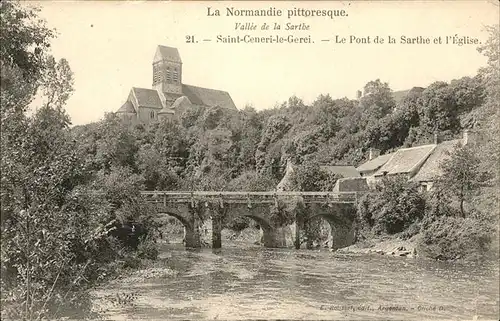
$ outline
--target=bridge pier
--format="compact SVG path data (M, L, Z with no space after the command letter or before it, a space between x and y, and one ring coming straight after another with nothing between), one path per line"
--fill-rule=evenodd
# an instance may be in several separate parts
M186 227L185 228L185 237L184 235L185 246L188 248L197 248L201 247L201 243L200 239L199 230L197 232L194 228Z
M217 249L222 247L222 220L220 217L216 217L212 216L211 221L212 219L212 248Z
M205 211L201 205L197 203L194 203L187 206L188 222L190 223L185 226L185 246L188 248L202 248L202 237L204 221L203 219Z

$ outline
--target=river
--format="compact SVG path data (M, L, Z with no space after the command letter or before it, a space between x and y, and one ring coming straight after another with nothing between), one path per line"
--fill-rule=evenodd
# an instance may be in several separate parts
M119 283L102 289L98 292L101 297L105 295L133 293L134 299L123 305L110 308L105 319L122 320L222 319L381 319L387 320L458 319L486 319L499 320L499 291L498 266L491 263L454 263L368 254L343 254L331 252L326 249L315 250L271 249L250 246L238 247L227 245L220 250L203 249L195 251L187 251L180 245L165 245L161 246L160 266L178 271L177 276Z

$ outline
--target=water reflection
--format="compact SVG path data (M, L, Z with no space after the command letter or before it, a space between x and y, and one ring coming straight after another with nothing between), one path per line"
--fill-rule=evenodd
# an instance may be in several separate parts
M213 251L208 249L187 252L182 247L169 245L163 249L161 259L164 265L180 272L176 278L149 280L147 284L136 284L133 290L140 295L132 307L110 310L109 319L248 319L252 318L313 319L472 319L476 316L480 319L498 319L498 269L491 264L449 263L371 255L350 255L319 251L251 248L225 248ZM112 288L106 288L107 292L131 290L125 284Z

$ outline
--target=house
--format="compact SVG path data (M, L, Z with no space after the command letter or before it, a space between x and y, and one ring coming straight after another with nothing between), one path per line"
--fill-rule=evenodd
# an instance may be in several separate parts
M435 182L443 173L441 165L449 159L454 151L464 146L479 142L480 138L477 131L465 130L461 139L458 139L442 142L437 145L433 152L422 166L418 173L412 178L412 181L418 182L422 190L427 191L431 191Z
M125 123L146 123L160 119L174 119L175 116L180 114L185 110L193 106L216 107L226 108L236 110L236 106L228 92L184 84L182 82L182 62L178 50L175 48L160 45L157 48L153 61L153 76L152 89L132 87L125 102L116 113Z
M386 176L403 176L410 180L420 169L424 163L438 145L434 144L426 145L407 148L402 148L393 153L386 163L379 168L373 175L376 179Z
M433 185L438 178L442 175L441 164L447 160L452 152L463 146L474 143L479 143L481 138L476 131L465 130L461 139L450 140L441 142L438 136L434 134L434 143L425 145L408 148L402 148L392 153L380 156L377 150L370 149L369 160L361 165L357 169L362 177L366 180L368 186L372 187L385 176L403 176L409 180L417 182L420 184L422 190L428 191L432 190ZM350 188L356 187L351 183Z
M388 160L392 157L394 153L380 155L380 150L369 148L369 156L368 161L360 165L356 169L362 177L369 176L373 176Z
M422 188L422 189L427 191L431 190L435 181L438 177L442 175L441 164L449 158L451 153L462 145L462 139L458 139L456 140L446 141L441 143L437 145L433 152L422 166L420 170L412 179L412 181L418 182Z

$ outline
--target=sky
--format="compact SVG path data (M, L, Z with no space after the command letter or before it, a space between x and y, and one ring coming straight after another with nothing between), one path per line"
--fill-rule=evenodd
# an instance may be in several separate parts
M376 1L260 2L256 1L220 2L182 1L167 2L125 1L92 1L76 2L54 1L32 2L42 8L40 15L47 21L48 26L56 29L59 35L52 43L52 54L58 59L66 57L75 75L74 93L67 103L66 109L74 125L98 121L107 112L114 112L125 102L131 87L152 88L152 61L158 44L178 48L183 62L183 83L203 87L228 91L239 109L251 104L258 110L272 107L295 95L310 104L319 94L329 94L334 98L355 98L356 92L371 80L380 79L385 82L395 91L420 86L424 87L436 81L448 81L465 76L473 76L487 60L476 51L477 45L436 44L419 45L399 43L401 36L431 38L453 36L476 38L483 42L487 37L484 26L499 23L499 2L474 0L470 1ZM253 36L277 35L284 36L310 37L314 43L300 44L279 44L217 43L217 36L243 36L247 34ZM284 17L244 17L226 16L226 7L238 9L282 9ZM294 9L346 10L347 17L287 17L287 10ZM372 44L337 44L333 40L337 37L371 37ZM309 25L309 30L284 31L286 23ZM257 30L235 30L235 23L256 23ZM260 30L263 23L282 25L282 30ZM218 8L222 16L207 16L209 6L212 13ZM376 35L386 40L384 44L372 43ZM193 36L199 43L185 43L188 35ZM396 39L397 44L387 44L388 35Z

